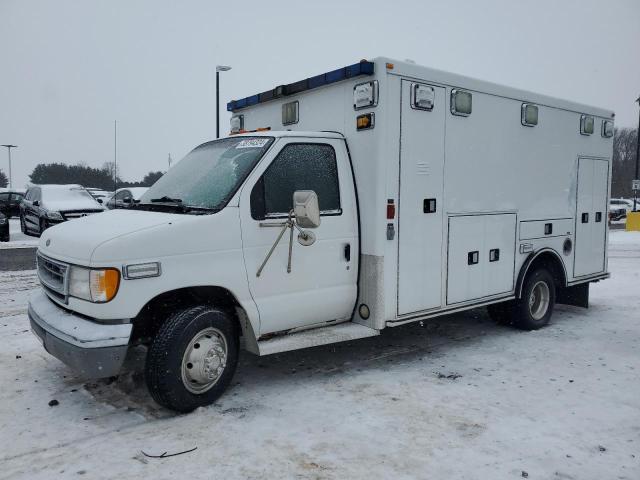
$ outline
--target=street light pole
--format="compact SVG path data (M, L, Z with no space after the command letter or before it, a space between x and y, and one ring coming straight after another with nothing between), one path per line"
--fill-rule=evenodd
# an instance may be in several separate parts
M117 189L117 120L114 120L114 172L113 176L114 188L114 193Z
M216 67L216 138L219 138L219 80L219 76L220 72L224 71L228 71L232 68L230 66L218 65Z
M639 169L640 161L640 111L639 109L639 114L637 136L636 154L635 177L636 182L640 177ZM634 212L638 211L637 207L638 199L638 190L634 190L634 206L633 210ZM636 101L638 104L640 109L640 96Z
M8 182L8 186L11 190L12 184L12 180L11 159L11 149L13 148L17 148L17 145L7 144L1 146L8 148L8 160L9 164L8 175L9 173Z

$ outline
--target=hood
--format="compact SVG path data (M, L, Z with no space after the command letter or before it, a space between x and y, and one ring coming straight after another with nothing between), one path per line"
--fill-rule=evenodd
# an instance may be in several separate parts
M104 207L92 198L74 198L67 200L62 199L60 200L44 200L43 205L47 210L61 212L77 210L104 210Z
M187 215L121 209L104 212L61 223L48 229L42 234L39 244L39 251L54 258L88 265L95 249L104 243L133 233L179 223L194 217Z

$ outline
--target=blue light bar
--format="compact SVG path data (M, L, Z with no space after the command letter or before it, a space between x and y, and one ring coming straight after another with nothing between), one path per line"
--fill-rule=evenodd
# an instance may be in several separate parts
M374 63L363 60L361 62L286 85L281 85L271 90L266 91L259 94L231 101L227 105L227 111L233 111L286 96L292 95L347 79L363 75L372 75L374 72Z

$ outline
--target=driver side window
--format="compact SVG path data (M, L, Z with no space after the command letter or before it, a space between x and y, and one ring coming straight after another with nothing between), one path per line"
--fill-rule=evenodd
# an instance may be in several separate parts
M341 215L341 209L337 165L335 151L331 145L321 144L296 143L285 146L264 173L251 192L251 214L253 219L260 220L271 217L279 217L286 216L291 209L293 193L298 190L313 190L317 194L322 215Z

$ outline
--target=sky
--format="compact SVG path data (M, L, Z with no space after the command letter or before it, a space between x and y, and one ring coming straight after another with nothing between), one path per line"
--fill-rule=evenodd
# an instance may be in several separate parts
M387 56L561 98L616 111L616 126L636 127L639 107L634 101L640 94L640 0L553 0L381 1L377 0L294 2L244 0L240 2L194 1L67 1L0 0L0 144L12 143L13 185L23 187L37 163L84 163L97 168L114 159L114 120L118 122L117 154L122 179L138 181L149 171L166 170L169 153L175 162L200 143L215 137L215 65L232 65L232 70L221 74L221 134L230 130L226 102L376 56ZM8 171L7 151L0 150L0 170Z

